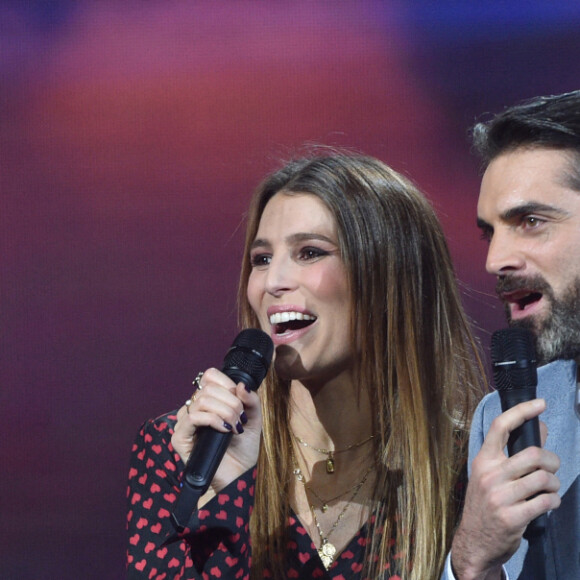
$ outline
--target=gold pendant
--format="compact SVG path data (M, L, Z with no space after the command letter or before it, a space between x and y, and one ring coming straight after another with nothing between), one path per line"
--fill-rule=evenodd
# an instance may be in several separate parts
M327 459L326 464L326 470L328 474L333 474L335 471L335 467L334 458L332 452L330 452Z
M321 511L324 513L326 513L329 507L327 503L326 502L322 504Z
M333 563L336 550L335 546L326 540L325 540L322 546L317 551L324 566L327 571Z

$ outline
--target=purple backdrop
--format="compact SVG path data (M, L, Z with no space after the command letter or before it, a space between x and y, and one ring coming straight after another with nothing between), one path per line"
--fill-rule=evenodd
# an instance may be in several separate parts
M264 175L303 143L321 143L358 149L379 157L415 180L434 202L447 232L467 306L483 341L503 320L483 268L485 249L473 224L478 187L477 162L470 155L466 129L484 111L495 111L519 98L579 88L580 9L575 2L490 2L471 7L466 2L236 2L81 2L0 2L0 28L1 358L2 475L0 479L0 576L4 578L115 579L123 576L126 477L130 447L141 421L181 405L198 370L219 363L236 330L236 284L241 256L242 219L251 191Z

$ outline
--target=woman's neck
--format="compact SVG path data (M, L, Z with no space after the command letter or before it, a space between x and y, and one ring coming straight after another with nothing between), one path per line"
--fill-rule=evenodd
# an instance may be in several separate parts
M322 385L312 385L297 381L291 382L291 415L290 424L292 433L311 446L331 450L344 449L373 435L373 420L370 402L366 391L355 388L351 380L337 379Z

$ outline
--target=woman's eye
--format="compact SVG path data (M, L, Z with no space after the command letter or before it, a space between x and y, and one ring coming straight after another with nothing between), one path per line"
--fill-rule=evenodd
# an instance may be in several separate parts
M260 267L267 266L271 260L271 256L267 254L258 254L250 256L250 262L252 267Z
M329 253L319 248L308 247L300 250L298 255L299 259L304 260L314 260Z

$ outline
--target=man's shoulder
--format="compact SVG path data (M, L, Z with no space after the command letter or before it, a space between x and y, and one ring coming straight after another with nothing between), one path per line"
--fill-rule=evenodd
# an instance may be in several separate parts
M558 386L560 390L563 385L576 385L576 364L574 360L557 360L538 368L538 388L540 392L553 386Z
M561 391L564 385L576 385L576 363L572 360L557 360L537 368L538 380L538 396L543 396L550 393L552 387L557 387ZM485 414L490 411L496 411L501 408L501 404L498 392L494 390L484 396L478 405L476 413Z
M550 421L557 418L559 423L563 414L568 416L573 409L576 386L576 363L571 360L558 360L538 368L538 377L537 396L546 399L548 407L542 419ZM501 414L501 402L497 391L492 391L483 398L478 405L474 414L472 424L472 435L479 444L487 432L494 418Z
M501 412L501 401L498 392L494 390L483 397L483 398L479 403L476 409L474 417L474 421L480 421L491 414L495 416Z

